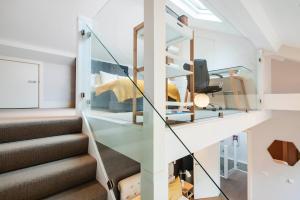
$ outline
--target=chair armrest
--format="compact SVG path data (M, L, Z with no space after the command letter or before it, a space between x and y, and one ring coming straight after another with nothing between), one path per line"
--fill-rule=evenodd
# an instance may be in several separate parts
M221 79L225 78L222 76L222 75L214 73L210 74L210 76L216 76L220 78ZM220 81L219 87L222 88L223 88L223 81Z
M209 75L212 76L216 76L220 78L223 78L223 76L219 74L213 73Z

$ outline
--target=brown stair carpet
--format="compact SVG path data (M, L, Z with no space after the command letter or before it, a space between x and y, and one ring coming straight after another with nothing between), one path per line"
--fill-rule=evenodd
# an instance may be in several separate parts
M88 137L83 134L68 134L70 135L65 135L43 138L21 141L0 144L0 173L32 166L65 158L78 155L87 153L88 143Z
M82 121L80 117L66 117L64 118L46 118L42 120L36 119L28 120L24 121L10 122L0 124L0 143L18 141L30 139L62 135L64 134L81 133Z
M69 117L63 118L53 118L38 120L32 120L4 123L0 124L0 200L31 200L47 198L50 199L58 199L107 200L107 192L103 186L96 181L96 170L97 164L94 158L87 154L88 146L88 137L81 133L82 122L80 117Z
M120 199L120 194L118 188L118 182L128 177L138 173L140 172L140 164L137 162L118 152L98 142L97 141L97 146L103 162L107 175L109 178L113 183L113 188L112 188L115 195L116 199Z
M71 189L53 196L45 199L46 200L83 200L87 199L92 200L97 200L106 199L106 191L102 186L101 187L97 181L93 181L88 183L87 183Z

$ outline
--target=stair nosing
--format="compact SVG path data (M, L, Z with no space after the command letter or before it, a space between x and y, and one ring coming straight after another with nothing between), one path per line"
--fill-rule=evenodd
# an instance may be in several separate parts
M64 135L28 140L0 144L0 162L4 163L0 167L0 174L15 170L21 169L54 161L60 160L78 155L86 154L88 151L88 136L84 134L70 134L68 135Z
M55 165L59 165L59 163L71 161L69 160L79 160L80 158L89 157L90 157L92 162L92 160L96 161L93 157L88 154L84 154L82 155L73 156L68 158L67 158L50 162L45 163L38 165L33 166L25 168L12 171L5 173L0 174L0 180L4 177L12 175L19 173L26 173L27 171L36 170L41 170L40 166L41 167L49 167ZM1 180L0 182L1 184Z
M69 189L91 181L95 179L96 175L96 169L97 165L96 160L92 157L87 154L85 155L77 156L57 161L47 163L5 173L0 175L0 197L5 200L18 199L21 192L23 199L36 199L45 198L52 195L65 191ZM17 193L13 192L17 190Z
M25 144L23 145L28 144L34 142L41 142L55 140L55 138L71 137L75 137L77 136L79 137L83 135L87 137L89 136L85 135L87 134L81 133L77 132L79 133L73 133L61 135L57 135L46 137L36 138L23 140L7 142L3 143L0 143L0 149L1 151L1 146L7 146L15 144Z

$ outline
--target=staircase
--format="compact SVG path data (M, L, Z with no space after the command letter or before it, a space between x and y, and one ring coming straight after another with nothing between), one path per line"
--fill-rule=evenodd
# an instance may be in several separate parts
M78 117L62 117L58 118L54 118L34 119L1 123L0 126L0 200L33 200L37 199L62 200L107 200L107 192L96 180L96 170L97 164L95 159L87 154L88 148L88 137L81 133L82 129L82 120Z

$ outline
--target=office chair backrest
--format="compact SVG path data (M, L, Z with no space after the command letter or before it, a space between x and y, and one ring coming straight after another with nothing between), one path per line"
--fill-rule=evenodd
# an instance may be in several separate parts
M194 69L195 87L195 92L199 92L202 91L209 86L210 78L208 71L207 65L207 61L204 59L195 59L194 62ZM184 64L184 69L186 70L190 70L190 65L188 64ZM189 82L190 76L188 76L188 88L190 88L190 80Z

